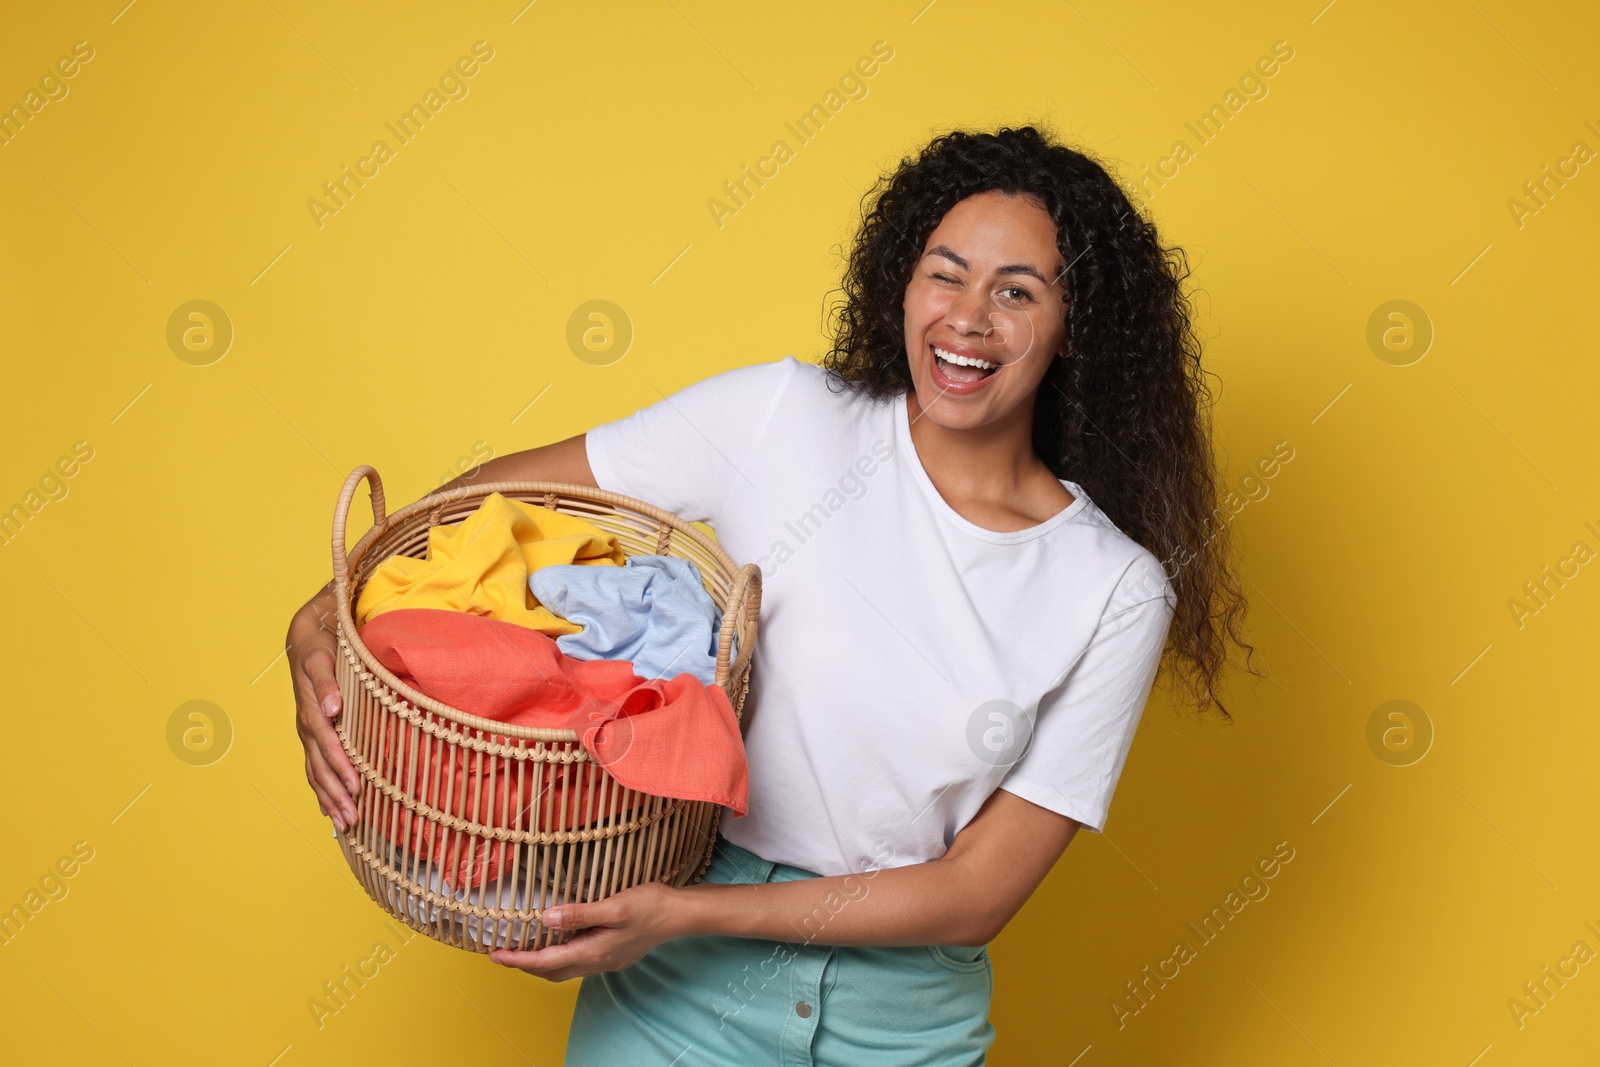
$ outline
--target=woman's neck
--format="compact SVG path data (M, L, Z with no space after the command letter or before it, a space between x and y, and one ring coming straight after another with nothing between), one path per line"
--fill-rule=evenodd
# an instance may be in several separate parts
M1049 473L1032 449L1032 403L1017 404L1007 421L969 429L951 429L924 417L914 388L905 394L910 431L920 462L941 493L972 500L999 503L1014 501L1038 480L1041 471Z

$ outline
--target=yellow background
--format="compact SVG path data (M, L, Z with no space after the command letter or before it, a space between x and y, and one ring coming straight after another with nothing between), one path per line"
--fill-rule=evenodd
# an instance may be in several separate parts
M1235 725L1196 722L1159 693L1146 712L1105 835L1084 834L995 946L994 1064L1572 1064L1592 1062L1600 1033L1600 964L1590 962L1519 1026L1507 1002L1600 927L1594 645L1600 578L1588 564L1519 627L1507 603L1582 540L1597 550L1593 263L1600 178L1591 162L1519 227L1507 202L1581 140L1597 150L1596 15L1587 5L1403 4L1064 5L727 3L372 5L361 10L289 0L223 4L13 5L0 38L0 104L17 103L78 40L95 55L0 153L4 217L0 507L18 503L78 440L95 454L0 552L8 690L0 801L12 821L0 866L0 908L18 903L79 840L95 855L0 953L2 1040L9 1062L303 1064L558 1063L578 982L552 985L416 937L320 1029L306 1002L392 933L350 877L305 782L281 640L291 611L330 574L327 532L341 476L362 462L381 470L396 506L431 490L483 441L499 455L585 431L721 369L791 354L814 360L861 190L939 128L1041 120L1107 158L1131 181L1185 140L1195 153L1149 204L1167 240L1189 250L1209 365L1220 376L1217 445L1232 487L1283 440L1295 456L1235 520L1267 682L1230 685ZM306 205L480 39L495 58L320 229ZM706 204L881 39L894 57L720 229ZM1281 841L1295 850L1270 887L1120 1028L1110 1005ZM626 357L605 367L578 360L564 339L572 310L597 298L623 307L636 333ZM195 298L223 307L236 335L220 362L190 366L167 347L168 316ZM1394 767L1368 747L1368 717L1390 699L1415 702L1435 730L1424 759ZM220 762L189 766L167 746L173 710L197 698L223 708L234 738ZM1366 343L1372 312L1398 298L1422 307L1435 338L1420 362L1392 366ZM1295 54L1209 144L1185 130L1281 39Z

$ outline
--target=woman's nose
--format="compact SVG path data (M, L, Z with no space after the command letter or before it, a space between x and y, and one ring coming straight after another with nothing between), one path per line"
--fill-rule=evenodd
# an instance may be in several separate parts
M990 327L989 300L986 293L976 289L967 289L955 295L946 311L945 320L957 334L987 334Z

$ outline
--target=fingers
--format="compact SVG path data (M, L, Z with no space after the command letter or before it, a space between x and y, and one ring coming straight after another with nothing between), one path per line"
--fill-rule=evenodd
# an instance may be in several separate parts
M574 947L573 941L536 950L527 951L497 950L491 952L490 957L496 963L517 969L553 982L561 982L585 973L577 964L581 963L582 949Z
M527 970L534 973L546 966L546 953L557 945L546 949L521 951L511 950L496 950L490 953L491 960L502 965ZM549 966L554 967L555 961L551 960Z
M489 954L495 962L553 981L562 981L592 972L592 947L596 935L586 934L534 951L497 950ZM547 909L539 920L551 929L577 930L600 925L597 915L598 903L585 905L565 904L558 909Z
M606 925L614 920L614 908L608 900L583 904L569 903L547 909L542 915L541 920L545 925L553 929L570 930L579 930Z
M332 648L320 647L309 652L303 662L303 670L316 704L328 719L335 718L342 710L342 700L335 673L335 663Z
M332 777L335 789L341 785L350 797L359 796L360 780L335 730L330 724L324 722L313 730L318 752Z
M310 757L308 752L305 761L305 770L308 782L311 786L317 798L321 814L327 817L335 817L339 813L335 802L318 779L313 768Z
M332 723L343 710L335 668L336 640L321 620L323 613L317 603L327 595L326 589L297 613L286 640L296 705L296 729L305 750L305 773L323 814L332 819L341 832L353 827L357 812L353 798L359 795L360 782ZM316 610L320 625L313 626L307 609Z
M315 754L328 769L332 777L328 784L330 789L342 789L351 796L358 796L360 783L359 778L332 723L313 709L300 715L299 724L302 741L309 755Z
M357 813L354 796L340 776L328 763L319 744L307 745L306 760L308 779L322 806L325 814L333 818L338 829L343 832L355 824Z
M296 687L298 726L309 757L315 748L318 758L311 762L326 768L331 779L324 782L332 793L342 789L352 797L359 794L359 779L332 724L332 718L340 714L342 703L333 669L333 654L328 648L318 648L306 653L300 665L300 683Z
M543 971L530 967L514 967L531 975L556 983L564 982L574 978L580 978L584 976L584 972L570 968L555 970Z

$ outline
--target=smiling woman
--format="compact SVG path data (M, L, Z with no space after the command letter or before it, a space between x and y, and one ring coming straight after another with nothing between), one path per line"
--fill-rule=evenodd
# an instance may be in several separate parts
M1028 900L1079 830L1101 831L1151 687L1166 662L1199 706L1220 708L1215 685L1242 612L1222 531L1207 528L1217 503L1197 344L1189 326L1181 254L1168 251L1101 165L1027 127L941 135L875 187L846 268L835 341L820 365L791 358L730 368L576 438L485 461L477 478L575 482L650 501L690 522L709 522L733 559L763 559L762 623L743 720L749 776L749 811L724 810L704 880L680 889L656 882L545 910L540 921L573 936L537 952L495 951L495 961L552 981L582 978L566 1054L567 1067L620 1063L981 1065L996 1035L988 1017L994 977L986 947ZM329 720L339 712L323 593L300 611L288 637L309 781L335 821L353 819L351 768ZM803 545L766 569L803 517Z
M880 401L906 396L915 442L942 494L958 508L1016 523L1064 506L1058 480L1072 478L1123 533L1157 557L1178 593L1168 665L1190 703L1228 716L1217 689L1232 644L1245 650L1243 669L1255 673L1243 631L1245 606L1227 532L1211 528L1219 491L1209 436L1209 391L1183 285L1189 273L1183 250L1164 246L1154 226L1098 162L1025 126L988 133L954 131L940 136L874 187L850 256L835 319L835 340L823 364L860 397ZM998 364L994 373L974 386L946 373L932 351L935 347Z

